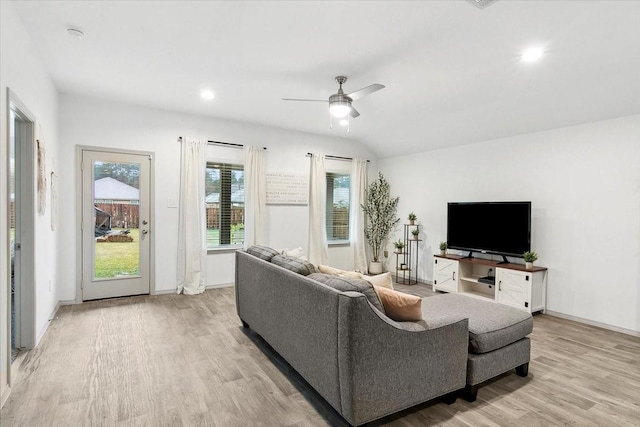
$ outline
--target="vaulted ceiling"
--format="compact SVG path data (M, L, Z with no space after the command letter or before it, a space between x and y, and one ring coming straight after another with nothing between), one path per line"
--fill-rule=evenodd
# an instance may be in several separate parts
M18 1L14 4L60 92L82 94L177 111L357 140L369 146L380 158L640 113L640 1L498 1L481 10L466 0L440 1L342 1L338 2L250 1ZM350 132L338 125L330 129L326 104L283 102L282 97L325 99L337 91L336 75L347 75L346 93L374 83L385 84L386 88L354 103L362 116L351 121ZM538 62L526 63L519 57L526 48L540 45L546 52ZM87 33L81 41L66 34L70 26ZM198 94L207 87L215 92L215 100L203 101Z

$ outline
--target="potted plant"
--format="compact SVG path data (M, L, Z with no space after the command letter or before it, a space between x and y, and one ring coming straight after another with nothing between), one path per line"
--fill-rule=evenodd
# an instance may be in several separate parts
M408 216L409 223L410 225L414 225L417 218L417 217L412 211Z
M419 233L419 229L415 228L417 229L412 230L411 233L413 235L413 239L416 240L418 240Z
M401 254L403 253L403 249L405 246L404 242L400 240L396 241L398 242L394 242L394 247L396 248L396 252L399 254Z
M448 245L446 241L442 241L439 246L441 255L446 255L446 251L448 247Z
M365 193L365 203L361 205L363 211L367 220L364 230L365 237L372 251L373 260L369 265L369 272L373 274L378 274L382 272L382 264L380 261L380 250L384 242L388 239L389 235L400 219L396 214L399 197L392 198L390 194L390 186L380 172L378 179L370 184Z
M526 264L526 269L531 269L533 268L533 264L538 258L538 256L536 252L530 251L525 251L523 255L524 260Z

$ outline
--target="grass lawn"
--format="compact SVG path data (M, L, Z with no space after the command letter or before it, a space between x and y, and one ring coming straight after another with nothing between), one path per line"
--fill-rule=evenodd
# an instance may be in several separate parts
M95 278L100 279L127 276L135 276L139 275L139 229L130 229L130 235L134 240L131 242L107 242L95 243Z

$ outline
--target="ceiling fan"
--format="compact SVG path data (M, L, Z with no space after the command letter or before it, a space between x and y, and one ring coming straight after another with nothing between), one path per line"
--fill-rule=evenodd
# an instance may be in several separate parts
M338 119L343 119L348 120L348 116L355 118L361 114L353 107L352 102L365 96L384 88L386 86L379 84L373 84L351 93L345 94L341 86L347 81L347 77L343 76L338 76L334 78L338 82L339 86L338 92L330 96L328 100L302 99L283 98L284 101L298 101L321 102L328 102L329 106L329 110L332 116Z

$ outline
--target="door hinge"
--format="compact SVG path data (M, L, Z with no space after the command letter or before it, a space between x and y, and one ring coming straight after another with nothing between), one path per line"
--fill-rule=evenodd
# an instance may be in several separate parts
M83 287L84 284L84 282L82 279L81 281L81 289L84 289L84 285Z

